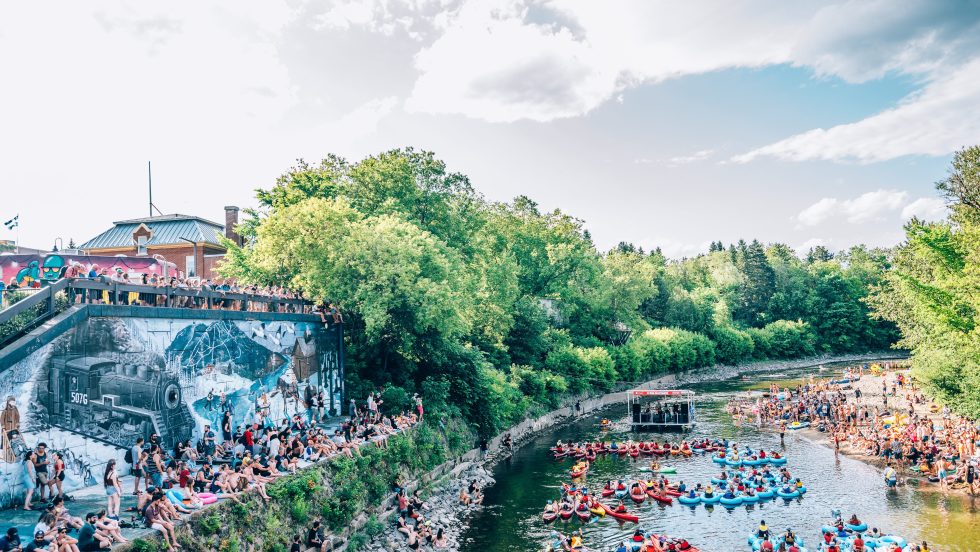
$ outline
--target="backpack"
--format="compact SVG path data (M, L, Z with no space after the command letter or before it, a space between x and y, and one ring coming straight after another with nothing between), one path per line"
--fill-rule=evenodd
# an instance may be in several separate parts
M128 448L125 453L124 458L125 462L126 462L133 465L134 461L131 448Z

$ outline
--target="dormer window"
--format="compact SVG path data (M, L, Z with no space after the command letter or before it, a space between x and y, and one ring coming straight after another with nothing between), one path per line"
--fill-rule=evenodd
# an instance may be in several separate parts
M137 249L137 255L148 255L148 243L154 233L145 224L141 224L132 232L132 237Z

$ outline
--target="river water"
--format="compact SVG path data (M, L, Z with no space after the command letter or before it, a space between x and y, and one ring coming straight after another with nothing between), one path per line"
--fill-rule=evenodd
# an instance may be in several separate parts
M685 538L705 552L749 551L745 538L764 520L779 533L790 527L809 544L816 544L820 526L829 520L831 509L840 509L846 516L855 513L872 527L903 536L910 542L928 541L933 551L950 552L980 551L980 530L976 530L977 504L969 497L918 489L911 485L887 491L879 470L788 431L782 446L778 434L760 430L748 424L736 427L725 411L726 402L737 392L767 387L773 380L786 385L812 372L813 368L747 374L752 383L739 379L685 385L698 393L698 422L687 438L726 438L753 448L784 451L789 461L786 467L809 488L804 497L788 502L781 499L728 509L716 504L712 509L679 505L627 504L631 512L639 515L641 529ZM570 481L568 473L572 460L554 460L549 449L557 440L576 441L597 437L607 440L663 440L663 435L599 429L598 422L601 417L625 422L626 405L541 433L495 467L496 484L485 491L485 507L474 514L461 542L462 551L499 552L525 552L544 549L551 529L569 533L582 527L587 550L612 552L620 542L632 536L635 524L620 526L612 519L595 520L583 526L575 520L547 525L540 519L545 502L558 498L560 485ZM586 485L599 490L606 480L650 478L637 469L649 464L649 456L635 460L600 455L587 476ZM677 467L678 474L666 476L672 480L706 484L721 471L709 456L660 460L663 465Z

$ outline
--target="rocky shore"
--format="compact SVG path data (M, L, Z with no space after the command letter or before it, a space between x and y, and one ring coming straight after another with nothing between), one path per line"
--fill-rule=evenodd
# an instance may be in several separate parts
M468 522L473 512L479 509L482 505L463 506L459 501L460 491L474 481L481 490L495 483L487 461L472 462L459 471L454 470L441 481L437 482L434 492L425 499L426 507L422 512L423 518L431 523L433 534L441 527L447 539L447 546L439 549L424 543L419 550L437 550L456 551L460 550L460 537L468 527ZM364 550L371 552L394 552L408 549L405 536L391 527L373 539Z

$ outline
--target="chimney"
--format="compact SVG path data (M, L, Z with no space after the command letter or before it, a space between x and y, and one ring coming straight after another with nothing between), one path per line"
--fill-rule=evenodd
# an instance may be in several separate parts
M225 206L225 237L240 246L242 243L241 238L235 230L235 227L238 223L238 218L239 208L236 206Z

